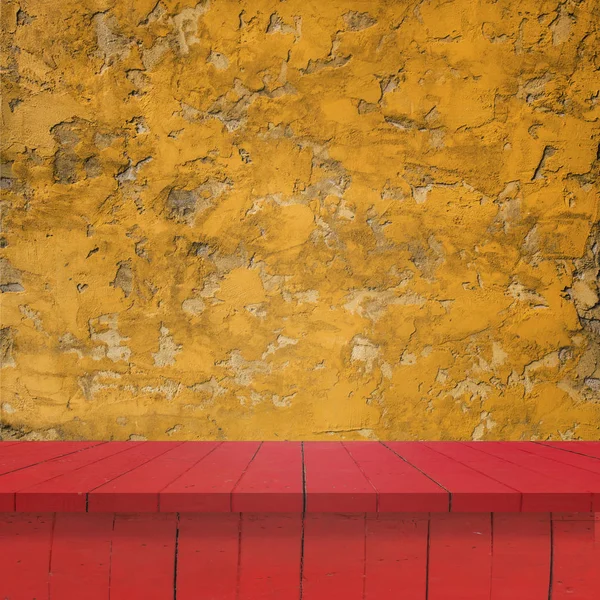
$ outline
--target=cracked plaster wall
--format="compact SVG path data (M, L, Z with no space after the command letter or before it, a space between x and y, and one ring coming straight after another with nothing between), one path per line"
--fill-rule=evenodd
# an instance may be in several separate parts
M598 188L600 168L600 7L596 0L244 1L5 0L2 9L2 185L0 245L2 437L137 439L540 439L600 438L600 343Z

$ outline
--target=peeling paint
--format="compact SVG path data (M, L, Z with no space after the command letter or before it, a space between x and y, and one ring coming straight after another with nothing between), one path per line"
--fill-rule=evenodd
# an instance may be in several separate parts
M0 347L1 375L0 437L8 439L600 439L600 232L598 222L600 168L599 7L595 0L499 1L476 4L469 0L397 2L335 0L317 5L293 0L282 2L209 0L67 3L5 0L2 9L2 130L0 170Z

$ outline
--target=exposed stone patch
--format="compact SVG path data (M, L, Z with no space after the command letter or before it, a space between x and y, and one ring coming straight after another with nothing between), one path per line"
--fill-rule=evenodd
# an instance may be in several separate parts
M188 225L193 225L197 216L201 214L212 206L215 200L227 191L231 187L231 183L227 181L219 181L215 179L209 179L203 184L191 190L174 188L170 190L167 198L166 205L167 218L180 223L184 223Z
M232 351L229 357L226 361L217 362L216 366L225 368L233 373L233 381L238 385L246 387L252 383L253 375L258 374L262 374L270 372L271 368L265 361L249 361L244 358L239 350Z
M22 284L22 271L13 267L8 260L4 258L0 258L0 293L17 293L25 291L25 289Z
M114 279L111 285L116 288L120 288L123 292L126 298L130 295L133 289L133 272L131 266L131 261L126 261L118 262L118 268Z
M209 0L204 0L198 3L192 8L187 8L172 17L172 22L175 28L177 44L181 55L185 55L189 53L191 46L200 42L198 36L198 19L207 12L210 6Z
M182 346L175 343L173 337L171 336L168 328L161 324L159 342L159 347L158 352L152 354L154 361L154 365L160 367L170 366L175 364L175 356L181 352Z
M149 393L161 395L168 401L172 401L178 393L182 387L182 384L170 379L165 379L158 385L154 385L144 386L140 389L142 393Z
M105 357L114 362L123 361L128 361L131 355L131 349L123 343L129 339L120 335L118 328L118 314L113 313L102 315L98 318L90 319L88 323L89 327L90 340L100 342L104 346L96 346L92 352L92 358L99 360Z
M294 17L294 27L285 23L281 16L274 12L270 17L269 24L266 30L266 34L294 34L297 40L301 36L302 17Z
M13 367L16 365L13 355L14 339L14 333L12 327L4 327L0 329L0 368Z
M299 340L282 335L279 335L277 338L276 343L269 344L266 351L263 353L262 358L263 360L269 355L278 351L279 350L288 346L293 346L297 344Z
M355 290L346 296L343 308L351 313L366 317L373 321L377 321L383 317L390 306L398 305L411 306L422 306L427 300L414 292L408 291L407 292L403 286L383 291L371 290Z
M351 361L364 363L364 368L367 373L370 373L373 369L374 362L378 359L380 352L379 347L365 337L360 335L354 337L352 341Z
M211 64L218 70L223 70L227 69L229 65L229 61L227 57L223 54L218 52L212 51L208 57L207 62Z
M119 25L114 15L106 13L96 13L92 19L96 30L98 53L99 57L103 59L103 68L111 66L118 60L124 60L129 55L131 43L119 30Z
M205 309L205 305L204 301L200 298L191 298L183 301L182 304L182 310L186 313L190 315L197 316L201 314Z
M343 15L343 16L347 29L351 31L360 31L371 27L377 23L377 20L366 12L349 11Z
M30 307L26 305L20 305L19 309L24 318L30 320L37 331L43 331L43 327L41 319L41 314Z

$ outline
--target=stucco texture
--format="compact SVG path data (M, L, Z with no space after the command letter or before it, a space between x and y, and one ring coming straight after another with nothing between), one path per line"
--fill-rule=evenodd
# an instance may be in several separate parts
M2 229L0 242L2 438L40 439L600 439L600 342L598 188L600 169L600 6L596 0L210 1L132 0L7 0L2 3Z

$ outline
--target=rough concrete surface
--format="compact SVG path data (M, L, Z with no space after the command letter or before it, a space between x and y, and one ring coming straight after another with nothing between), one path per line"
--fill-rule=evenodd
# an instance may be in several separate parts
M599 177L600 173L600 6L596 0L330 0L173 1L169 0L7 0L2 3L2 186L0 243L2 438L48 439L600 439Z

